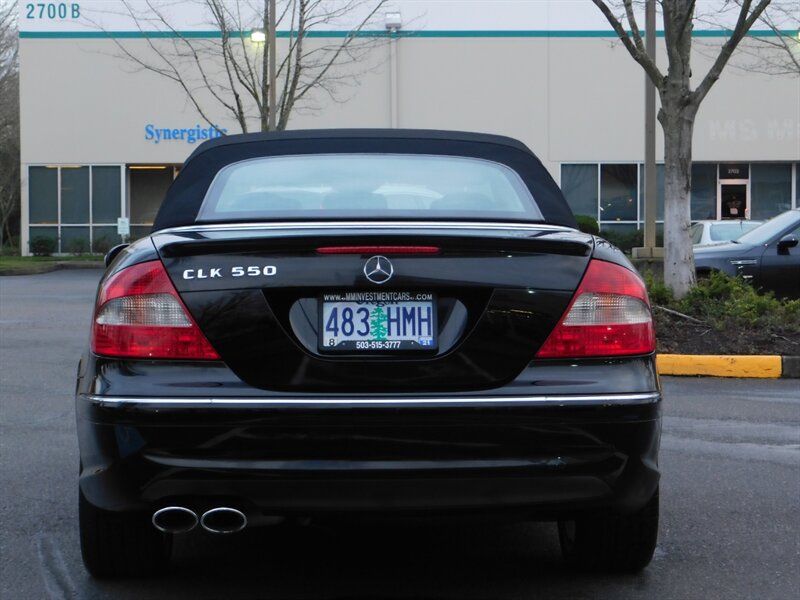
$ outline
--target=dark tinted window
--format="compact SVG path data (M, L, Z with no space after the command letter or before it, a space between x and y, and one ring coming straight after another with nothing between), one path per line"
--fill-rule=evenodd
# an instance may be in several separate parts
M691 220L710 219L716 219L717 185L717 164L692 164L691 212Z
M90 194L89 173L89 167L61 167L61 223L89 223L89 198Z
M58 169L45 167L30 167L29 172L29 217L30 223L58 223Z
M636 164L603 164L601 168L601 187L600 220L605 221L636 221L638 217L637 210L638 168Z
M598 164L564 164L561 168L561 189L573 213L577 215L586 215L597 218L598 208Z

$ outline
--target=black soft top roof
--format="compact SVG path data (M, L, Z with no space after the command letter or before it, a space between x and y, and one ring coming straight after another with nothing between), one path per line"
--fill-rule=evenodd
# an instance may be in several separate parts
M230 135L203 142L187 159L179 175L169 189L154 222L153 231L178 226L194 224L200 207L210 185L217 173L228 164L258 157L309 154L358 153L424 154L462 156L486 159L505 164L517 172L531 191L547 223L576 227L576 222L558 187L536 156L521 142L509 137L479 133L450 131L401 129L328 129L324 130L299 130Z

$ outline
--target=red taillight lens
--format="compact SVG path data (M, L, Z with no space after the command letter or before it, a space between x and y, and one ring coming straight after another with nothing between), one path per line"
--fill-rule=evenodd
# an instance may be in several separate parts
M562 358L648 354L655 350L655 335L648 297L644 284L636 274L621 266L600 260L592 260L568 309L558 324L537 353L538 358Z
M186 309L160 261L153 261L135 265L119 271L107 280L99 292L92 331L92 350L97 355L113 357L186 359L201 360L219 360L219 356L205 337Z

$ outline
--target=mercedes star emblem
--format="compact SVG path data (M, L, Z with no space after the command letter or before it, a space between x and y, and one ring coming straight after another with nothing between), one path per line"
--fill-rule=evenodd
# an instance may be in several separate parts
M385 256L373 256L366 261L363 271L368 280L376 284L383 284L390 280L393 274L393 267L390 261Z

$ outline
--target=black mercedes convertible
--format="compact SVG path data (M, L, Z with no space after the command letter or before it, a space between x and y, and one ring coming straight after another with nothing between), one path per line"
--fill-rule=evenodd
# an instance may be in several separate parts
M572 565L610 571L638 571L650 562L657 540L661 395L656 369L653 321L645 286L623 253L599 237L581 233L559 189L532 151L516 140L484 134L404 130L329 130L237 135L205 142L191 155L166 195L149 236L111 251L98 291L89 344L79 364L76 399L80 457L80 539L85 566L96 577L146 575L169 565L173 537L194 530L223 535L282 519L420 515L430 518L504 516L557 522L564 557Z

